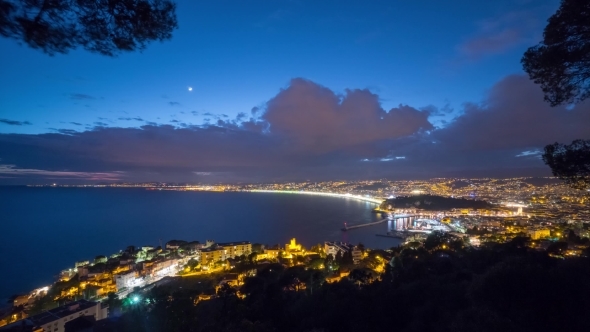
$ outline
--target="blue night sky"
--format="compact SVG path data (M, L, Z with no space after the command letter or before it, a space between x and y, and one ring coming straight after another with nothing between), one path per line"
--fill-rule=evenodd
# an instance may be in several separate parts
M0 39L2 70L0 102L0 183L107 180L136 181L157 180L198 182L235 181L262 181L336 177L343 178L464 176L548 175L537 154L544 144L574 139L588 131L588 105L581 104L569 110L549 107L543 103L539 87L531 83L521 70L520 59L525 49L539 42L547 19L558 8L559 0L430 1L178 1L177 5L178 27L170 41L150 44L145 51L105 57L82 50L50 56L9 39ZM440 151L435 157L428 150Z

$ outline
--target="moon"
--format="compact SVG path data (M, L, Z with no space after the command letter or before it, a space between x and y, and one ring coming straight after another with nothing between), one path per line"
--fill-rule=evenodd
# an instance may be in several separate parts
M189 92L193 90L193 88L192 87L188 87L188 90Z

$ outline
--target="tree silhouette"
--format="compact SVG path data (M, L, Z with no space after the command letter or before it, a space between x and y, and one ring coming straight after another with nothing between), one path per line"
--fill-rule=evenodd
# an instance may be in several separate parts
M551 145L547 145L542 156L543 160L551 169L553 174L575 189L586 190L590 189L590 140L575 140L569 145L555 143Z
M176 6L172 1L166 0L0 0L0 35L21 41L33 48L39 49L50 55L57 53L66 53L70 50L80 47L92 52L110 56L114 56L125 51L143 50L152 41L162 41L170 39L173 31L178 26L175 12Z
M543 41L537 45L530 48L526 51L521 61L524 69L536 84L540 84L545 96L545 100L554 106L566 103L574 103L590 97L590 2L586 0L562 0L560 7L556 13L548 19L548 24L544 30Z

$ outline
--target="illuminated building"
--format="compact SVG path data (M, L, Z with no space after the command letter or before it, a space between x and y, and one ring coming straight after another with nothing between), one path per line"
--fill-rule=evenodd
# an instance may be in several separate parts
M345 253L353 250L354 246L344 242L325 242L324 245L324 250L326 254L327 255L331 255L335 258L339 251L341 255L344 255Z
M201 250L201 254L200 261L202 265L208 265L220 261L224 261L229 258L233 258L244 255L248 255L252 252L252 247L251 242L247 241L240 241L242 242L220 243L216 244L210 247Z
M98 302L93 302L85 300L79 300L57 308L52 309L24 319L8 325L2 328L7 330L13 327L28 327L30 331L41 332L65 332L65 324L73 320L83 316L91 317L97 321L107 318L107 307Z
M209 248L201 249L200 262L203 265L208 265L216 262L219 261L225 260L224 249L221 247L211 247Z
M264 253L262 254L257 256L257 260L266 259L276 259L280 256L279 255L282 250L281 249L278 245L274 245L276 246L264 248Z
M141 279L140 279L135 271L129 271L121 273L115 275L115 280L117 291L120 291L126 289L133 289L133 287L139 286L141 283Z
M361 250L356 246L352 249L352 256L353 262L355 265L359 264L363 257L363 254Z
M288 252L298 252L302 251L302 249L301 244L297 244L295 238L292 238L289 243L285 245L285 251Z
M526 232L529 237L531 237L531 239L536 240L548 237L550 236L550 233L549 229L543 228L539 228L535 229L530 229Z

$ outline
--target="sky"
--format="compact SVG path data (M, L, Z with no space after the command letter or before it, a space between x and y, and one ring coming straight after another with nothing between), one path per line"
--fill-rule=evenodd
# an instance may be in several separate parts
M271 1L177 1L178 28L170 41L152 43L143 51L107 57L80 50L50 56L9 39L0 38L0 61L4 64L0 86L0 184L127 182L153 181L198 183L365 179L419 179L441 177L551 176L539 155L545 145L557 141L567 143L590 133L590 104L584 102L570 107L549 107L543 100L542 92L523 72L520 62L523 52L540 41L546 21L560 5L558 0L442 1L438 0L338 1L277 0Z

